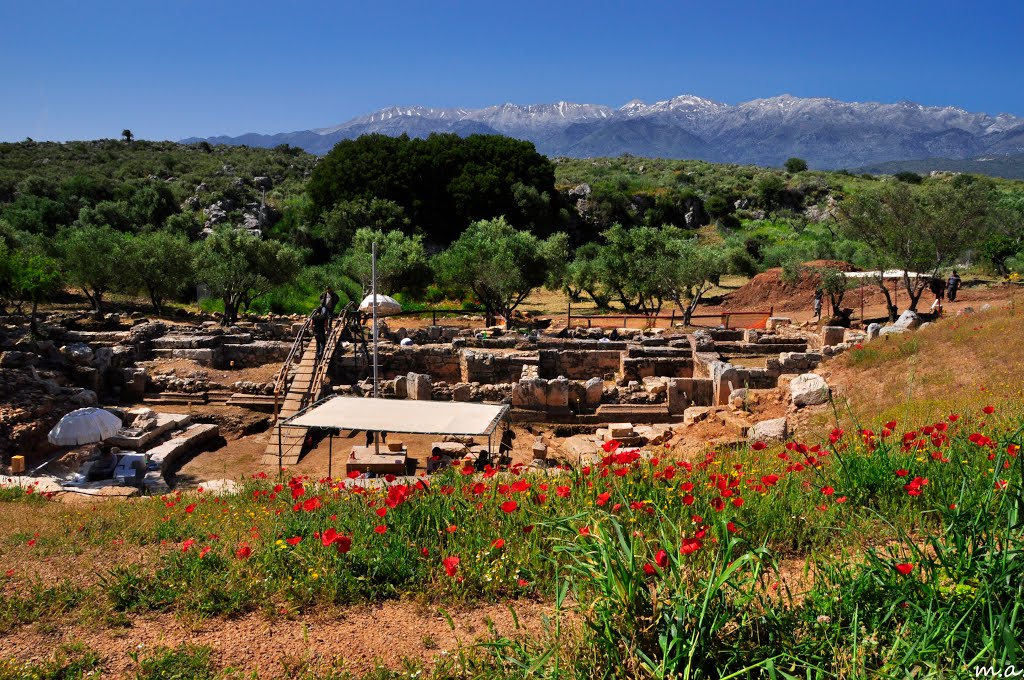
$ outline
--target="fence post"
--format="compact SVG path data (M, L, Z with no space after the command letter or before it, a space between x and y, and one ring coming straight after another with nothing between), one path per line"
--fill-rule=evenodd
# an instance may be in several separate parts
M436 320L436 311L432 311L432 325L435 326L437 325Z
M671 310L670 323L670 328L673 328L675 324L674 320L675 314L675 310L673 309Z

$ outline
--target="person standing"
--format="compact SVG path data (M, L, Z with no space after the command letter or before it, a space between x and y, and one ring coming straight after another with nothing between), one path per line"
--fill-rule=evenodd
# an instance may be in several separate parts
M328 311L322 306L315 309L311 316L311 326L316 344L316 350L315 360L318 364L322 358L326 344L326 334L328 319Z
M954 302L961 284L961 279L955 270L953 270L951 275L947 282L947 297L950 302Z
M337 294L329 284L320 296L319 303L321 307L325 309L328 315L328 322L335 317L335 309L339 299Z
M945 296L946 286L946 282L939 277L933 277L929 283L929 288L936 298L931 308L935 311L941 313L942 303Z
M821 316L822 309L823 295L823 291L820 287L815 289L813 303L814 312L816 319L820 320Z

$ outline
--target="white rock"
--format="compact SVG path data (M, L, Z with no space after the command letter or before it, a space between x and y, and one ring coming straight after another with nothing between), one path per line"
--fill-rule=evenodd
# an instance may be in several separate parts
M786 439L788 432L788 427L786 418L778 418L776 419L766 420L755 423L748 431L748 439L753 442L759 441L763 442L782 441Z
M828 384L820 375L808 373L799 376L790 382L790 391L793 404L799 407L821 404L829 401L830 391Z

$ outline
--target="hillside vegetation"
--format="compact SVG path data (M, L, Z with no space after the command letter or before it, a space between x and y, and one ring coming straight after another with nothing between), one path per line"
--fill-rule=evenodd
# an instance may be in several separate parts
M844 261L865 269L894 268L944 276L947 268L971 266L1005 277L1024 272L1024 183L966 175L923 177L909 172L886 178L807 170L805 161L793 157L780 169L632 157L547 160L528 143L492 135L435 135L425 139L371 135L341 142L321 160L286 145L272 149L108 140L60 144L27 142L0 145L0 302L25 313L69 286L81 290L98 315L112 294L141 295L156 309L194 300L199 288L213 295L203 306L222 313L226 324L243 312L309 312L326 284L336 287L344 304L361 297L369 285L369 246L379 242L382 283L408 305L455 304L497 316L510 316L527 296L541 286L593 301L599 307L649 314L673 304L690 314L724 274L750 275L779 266L789 278L799 277L803 261ZM913 308L928 280L922 278L905 284ZM468 273L465 262L489 262L499 261ZM501 260L497 252L514 243L513 257Z

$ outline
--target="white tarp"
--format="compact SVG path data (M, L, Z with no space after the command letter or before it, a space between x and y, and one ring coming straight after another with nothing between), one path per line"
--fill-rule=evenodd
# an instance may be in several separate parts
M415 434L449 434L473 436L489 435L497 426L509 407L505 405L476 404L472 403L381 399L336 396L328 399L297 416L285 421L285 425L354 430L397 432Z
M878 278L880 274L883 279L902 279L904 274L904 270L888 270L882 271L876 270L874 271L866 271L844 272L844 276L848 278ZM927 277L929 275L913 272L906 272L908 276L912 279L923 277Z
M403 310L401 304L392 297L378 294L376 298L377 315L382 316L386 316L399 313ZM367 295L362 301L359 306L359 310L368 313L372 313L374 305L374 295Z

